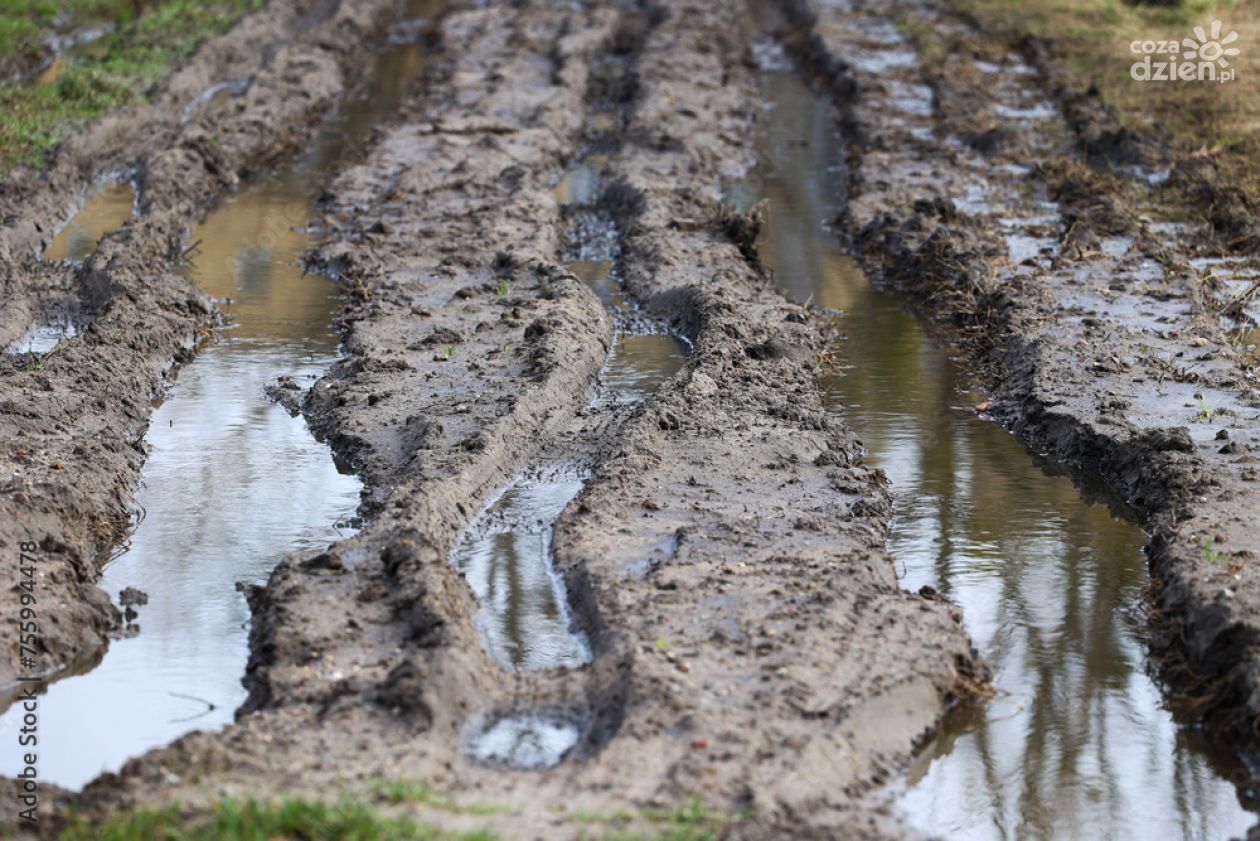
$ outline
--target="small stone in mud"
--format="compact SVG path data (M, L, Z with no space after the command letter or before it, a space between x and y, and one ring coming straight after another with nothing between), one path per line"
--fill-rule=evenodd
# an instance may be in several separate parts
M130 586L123 589L120 593L119 598L119 602L123 607L128 608L145 605L148 603L148 596L145 592Z

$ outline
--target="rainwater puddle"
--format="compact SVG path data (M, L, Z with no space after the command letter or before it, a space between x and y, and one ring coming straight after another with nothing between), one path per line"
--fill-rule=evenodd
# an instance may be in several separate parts
M623 310L629 308L629 302L619 282L612 276L612 260L577 260L568 263L568 268L580 279L588 283L605 307L612 311Z
M223 301L230 326L183 371L152 419L137 506L142 516L126 552L107 566L100 585L113 596L129 585L147 592L149 603L139 608L139 634L113 642L98 667L52 684L40 701L40 779L77 789L104 770L117 770L126 759L197 729L217 729L228 723L246 694L240 683L248 654L249 608L236 582L262 583L282 556L293 550L316 550L349 533L349 520L358 505L360 482L337 468L328 449L310 435L304 423L268 400L263 389L282 375L310 384L337 357L338 339L330 324L338 303L338 291L326 277L304 274L302 257L314 242L308 231L315 198L330 172L369 137L372 126L396 109L404 85L419 74L424 56L418 42L392 46L381 54L366 90L351 98L322 128L304 159L221 204L191 235L199 244L189 273L201 288ZM0 731L13 733L22 712L17 707L0 718ZM413 14L424 17L434 4L414 4ZM0 764L0 773L14 773L17 768Z
M685 362L688 352L687 346L674 335L655 333L638 334L621 332L617 335L601 376L602 383L614 400L625 403L639 402L654 393L659 386L673 377Z
M486 650L505 669L535 671L583 666L591 661L590 641L574 623L563 582L552 565L553 527L567 505L580 493L588 475L576 466L534 467L512 483L479 514L455 543L450 559L470 585L481 607L477 620ZM619 240L615 224L598 206L603 187L600 171L607 155L593 148L557 181L554 198L565 210L569 235L567 267L580 279L587 282L614 319L612 345L598 378L595 394L587 408L592 414L642 402L686 363L687 344L641 313L637 304L626 295L614 271ZM471 758L486 764L522 770L544 769L559 764L578 742L582 729L570 720L535 711L499 717L486 727L474 726L467 742ZM620 112L597 106L588 111L585 135L595 143L606 144L622 124Z
M13 342L5 349L6 353L15 354L32 353L41 355L49 353L60 341L79 335L80 330L78 324L68 316L59 316L31 326L23 336Z
M598 201L602 185L599 169L607 159L605 154L591 154L584 159L581 165L573 167L565 173L557 184L555 190L555 196L558 203L565 206L594 206Z
M87 197L82 208L56 235L44 254L43 259L52 262L67 260L82 261L92 254L102 236L124 224L133 215L136 204L136 194L131 184L123 182L102 184L91 191Z
M508 669L536 670L578 667L590 661L590 648L584 634L574 629L563 584L551 564L553 525L565 507L581 490L586 477L575 470L555 470L517 479L478 516L456 544L451 559L472 588L482 608L477 620L486 648L498 663Z
M595 401L628 404L644 400L685 365L690 348L684 339L669 332L664 325L644 315L636 302L626 295L616 275L617 233L614 222L597 206L603 187L597 167L602 165L607 156L593 153L568 171L556 186L556 200L568 209L572 239L570 260L565 264L580 279L586 281L615 320L611 349L600 373L600 392Z
M931 586L961 605L967 630L993 670L998 699L953 717L917 759L895 804L915 828L956 839L1092 838L1223 838L1244 833L1255 822L1226 776L1245 779L1233 758L1213 753L1196 732L1175 722L1147 669L1143 592L1148 583L1142 530L1098 501L1085 499L1071 480L1048 471L1005 430L977 416L974 406L985 397L893 297L873 286L824 225L844 208L845 190L836 117L830 105L787 72L763 72L763 93L775 106L764 123L759 167L731 194L741 206L763 197L770 203L759 251L789 297L842 311L836 319L843 372L824 381L828 398L866 444L869 462L888 472L896 498L891 548L906 590Z
M580 728L572 723L539 715L525 715L501 719L471 740L471 752L478 761L488 764L526 770L544 769L558 764L576 745L580 737Z

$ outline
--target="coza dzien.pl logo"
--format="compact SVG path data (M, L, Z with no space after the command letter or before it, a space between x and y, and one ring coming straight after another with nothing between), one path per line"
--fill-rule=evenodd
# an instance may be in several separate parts
M1222 34L1225 28L1220 20L1211 22L1209 31L1200 26L1193 30L1194 37L1187 37L1182 40L1135 40L1130 45L1130 51L1144 57L1132 64L1130 73L1135 81L1211 81L1228 82L1236 79L1236 68L1230 65L1229 58L1240 54L1238 47L1228 46L1239 38L1235 30Z

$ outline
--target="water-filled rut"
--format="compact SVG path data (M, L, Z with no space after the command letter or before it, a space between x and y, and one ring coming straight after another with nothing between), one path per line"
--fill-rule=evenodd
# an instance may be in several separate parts
M799 81L769 42L758 48L768 112L760 142L760 164L731 196L744 207L765 199L767 222L759 241L760 255L786 293L830 312L839 338L834 346L840 370L824 382L827 393L865 443L870 461L888 472L896 498L891 547L905 588L933 587L961 605L967 629L993 670L997 699L953 717L919 756L895 805L912 824L931 833L958 838L1099 837L1215 838L1244 833L1253 820L1227 778L1239 770L1235 759L1212 753L1194 731L1173 720L1147 662L1143 595L1148 582L1143 533L1119 508L1083 497L1077 487L976 411L985 398L966 374L892 297L873 286L839 245L829 225L845 209L847 174L835 110Z
M579 668L591 661L591 643L573 618L564 585L553 565L552 537L557 519L582 490L599 444L612 438L631 409L646 399L684 365L688 352L687 341L641 313L639 305L626 294L616 274L619 233L610 215L601 206L601 168L607 160L601 149L617 140L604 136L623 119L616 110L594 107L587 113L587 136L603 137L604 143L584 150L556 185L555 198L565 211L567 234L564 258L569 271L587 283L613 318L611 343L591 395L579 417L582 429L558 456L545 456L501 490L462 533L451 552L451 562L464 576L482 606L478 623L486 650L506 669L535 671ZM471 726L470 754L479 761L512 768L535 769L557 765L579 741L582 727L572 714L530 711Z
M359 497L359 480L337 467L328 448L266 394L279 378L300 389L322 374L338 355L338 338L331 323L338 304L338 290L327 278L304 271L304 256L316 240L310 222L322 184L399 104L405 86L423 67L422 22L439 10L435 3L410 3L405 38L393 39L379 56L363 90L355 90L321 128L303 158L219 205L192 233L191 278L219 302L228 319L221 336L180 373L167 398L154 412L146 442L149 454L136 497L137 524L125 552L106 567L100 585L113 595L132 587L144 592L125 636L113 642L101 661L49 686L41 702L41 778L75 789L103 771L116 770L130 757L196 729L213 729L227 724L246 695L240 681L248 654L249 609L238 584L261 584L284 553L320 547L347 534ZM118 224L130 214L130 190L108 189L89 198L83 217L71 221L49 250L49 259L82 259L109 226ZM13 728L22 711L16 706L4 716L3 727Z

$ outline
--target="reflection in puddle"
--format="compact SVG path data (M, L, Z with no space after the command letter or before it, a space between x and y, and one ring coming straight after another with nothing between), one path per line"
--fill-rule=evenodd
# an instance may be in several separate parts
M328 325L337 300L334 286L322 276L302 276L299 240L275 251L221 240L254 228L223 221L250 204L249 196L221 207L200 230L204 255L197 258L192 274L214 295L230 295L243 304L229 308L235 326L181 373L168 399L155 411L146 441L149 452L136 502L145 515L127 552L107 566L100 585L114 596L127 585L145 590L150 602L139 610L140 635L113 642L97 669L53 684L41 702L41 777L74 789L104 770L116 770L129 756L170 741L191 729L217 728L229 722L246 693L239 682L248 654L249 609L235 582L262 583L276 562L289 550L320 548L343 534L332 525L353 512L358 500L358 480L339 473L326 447L313 439L302 422L267 400L262 389L283 374L308 383L336 359L337 339ZM238 253L237 261L222 263L205 260L220 251Z
M568 262L567 266L579 279L587 282L605 307L611 311L629 310L629 302L619 282L612 276L612 260L604 260L594 261L585 260Z
M1235 330L1229 334L1231 339L1242 353L1250 360L1251 364L1260 364L1260 328L1248 327Z
M679 338L668 334L635 334L620 332L614 338L613 347L601 373L601 381L613 400L621 402L636 402L647 398L662 384L671 379L687 360L688 348Z
M330 324L339 299L334 285L323 276L305 274L301 258L313 243L307 232L313 202L329 172L368 137L373 125L397 107L403 86L421 72L422 50L415 43L392 47L380 56L368 90L350 101L321 129L305 159L220 206L191 236L201 242L189 274L203 289L225 301L230 328L179 375L169 398L155 411L146 441L149 451L136 501L144 515L125 554L106 566L101 585L113 595L130 585L148 593L148 604L139 609L140 634L113 642L96 669L52 684L40 701L41 779L75 789L102 771L118 769L126 759L196 729L215 729L228 723L246 694L240 683L248 654L249 608L235 583L261 583L286 552L321 548L347 533L337 526L357 508L359 481L339 472L327 447L315 441L302 422L267 400L263 389L282 375L310 383L337 357L338 339ZM0 721L0 731L13 733L21 708L10 709ZM16 751L0 753L0 772L15 772Z
M591 154L581 164L568 170L557 184L555 190L555 198L560 205L584 206L593 206L597 203L602 185L599 171L606 161L608 156L601 154Z
M531 670L574 668L590 661L591 652L584 634L574 628L563 584L551 565L553 525L567 504L580 492L585 478L573 471L550 471L540 476L525 476L510 485L466 530L452 552L452 562L465 577L483 609L477 620L487 650L504 668Z
M471 750L474 757L483 763L501 765L524 770L544 769L558 764L578 742L580 729L572 723L550 719L537 715L524 715L500 720L472 740Z
M1148 581L1141 530L1099 504L1086 503L1069 479L1045 474L1011 435L976 416L973 406L981 399L965 376L891 297L873 287L822 226L842 208L844 192L834 112L788 73L763 73L763 93L777 105L766 120L759 167L734 195L741 205L766 196L770 210L759 249L790 296L844 311L837 319L845 370L824 383L829 397L869 448L869 460L889 474L897 500L891 546L908 590L930 584L962 606L966 628L995 672L994 683L1005 695L948 726L918 758L898 805L916 827L951 838L1215 838L1244 833L1254 821L1221 771L1234 772L1232 759L1211 755L1193 732L1176 724L1146 671L1143 596Z
M83 261L93 252L101 237L123 225L133 215L136 199L135 191L129 183L107 183L93 189L87 197L82 208L56 235L44 255L44 259L51 262L66 260Z
M634 403L647 398L682 368L689 354L689 346L655 319L644 316L637 303L627 296L616 274L615 263L618 247L618 236L615 224L607 213L597 206L602 186L598 168L607 157L601 153L593 153L567 171L556 187L556 201L565 206L570 228L571 259L565 265L580 279L587 282L614 319L612 346L600 374L601 393L596 397L596 403Z
M54 683L41 701L41 778L76 789L103 770L116 770L131 755L168 742L192 729L213 729L230 722L245 693L239 682L248 654L249 609L235 582L262 583L282 554L293 549L318 549L342 534L331 524L353 512L358 500L358 481L337 471L327 449L312 438L302 422L266 400L261 390L283 372L301 380L319 374L335 355L335 338L326 331L326 315L304 343L264 336L248 339L227 338L182 372L170 399L155 411L147 441L150 452L137 502L147 515L134 534L129 550L107 567L100 585L114 596L127 585L145 590L150 602L139 609L140 635L112 642L100 666L86 674ZM6 723L20 711L14 707L5 716ZM271 297L274 306L283 306L283 297ZM17 770L0 763L6 773Z

